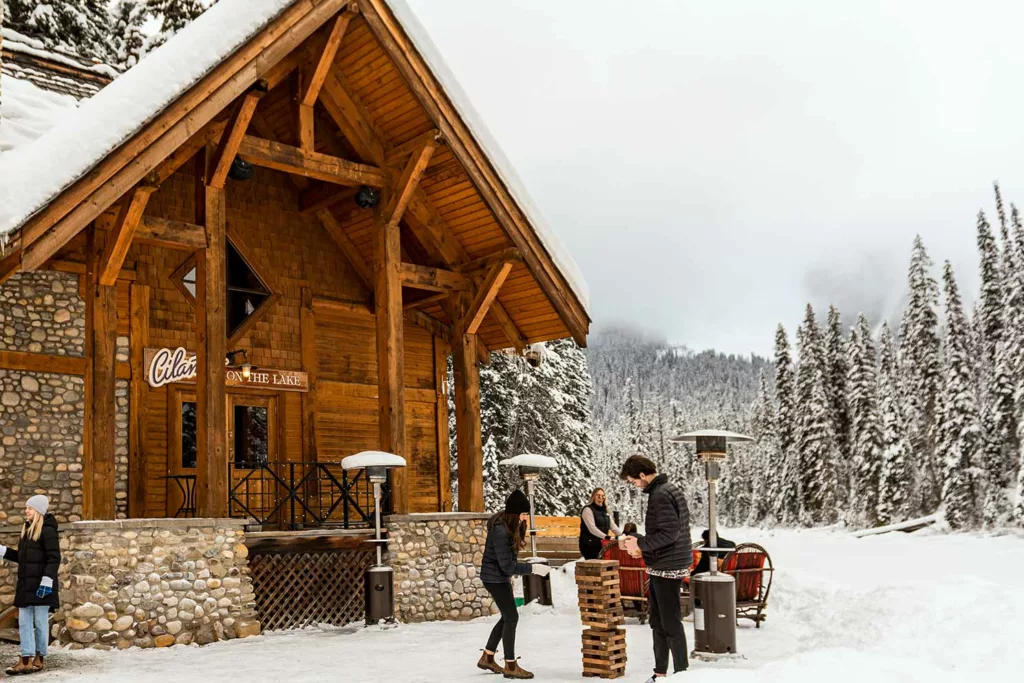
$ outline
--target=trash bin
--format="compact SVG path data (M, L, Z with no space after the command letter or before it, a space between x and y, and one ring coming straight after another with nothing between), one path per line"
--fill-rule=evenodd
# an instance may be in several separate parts
M736 605L735 580L731 575L719 573L714 574L704 573L691 577L690 587L693 605L695 644L694 653L731 654L736 653Z
M540 605L548 606L552 606L552 592L551 588L550 575L542 576L534 574L523 576L523 583L524 603L528 604L536 599ZM548 564L548 560L545 558L534 557L529 560L530 563Z

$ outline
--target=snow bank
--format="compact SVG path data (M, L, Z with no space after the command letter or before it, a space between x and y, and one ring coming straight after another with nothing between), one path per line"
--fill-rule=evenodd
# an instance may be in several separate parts
M0 149L0 157L14 149L28 144L36 140L62 120L68 117L78 107L78 102L74 97L45 90L26 79L15 78L5 75L0 75Z
M760 629L741 621L736 639L743 660L713 663L692 661L688 672L668 680L678 683L831 683L990 682L1017 681L1024 670L1024 630L1019 617L1024 609L1019 568L1024 565L1024 537L1010 535L936 534L933 526L921 532L855 538L847 532L722 529L730 539L760 543L768 549L776 568L767 619ZM87 651L53 653L48 660L48 681L84 683L131 683L175 677L187 680L245 680L257 683L312 683L337 678L338 662L344 662L344 679L356 683L386 680L428 683L478 683L488 679L474 665L497 616L471 621L403 625L391 630L361 627L284 633L196 648L183 647L103 653ZM577 683L581 680L580 627L572 563L551 572L554 607L528 606L521 613L516 646L525 666L547 683ZM652 670L651 629L630 618L626 623L627 681L644 681ZM693 647L693 623L683 622L689 646Z
M508 190L526 216L553 260L567 280L585 309L589 309L589 289L581 270L549 224L537 205L533 201L502 149L472 105L469 98L406 0L386 0L412 42L443 87L462 119L484 151Z
M163 45L64 118L60 126L54 127L37 140L0 155L0 236L18 227L57 193L74 182L182 94L291 4L294 0L222 0Z

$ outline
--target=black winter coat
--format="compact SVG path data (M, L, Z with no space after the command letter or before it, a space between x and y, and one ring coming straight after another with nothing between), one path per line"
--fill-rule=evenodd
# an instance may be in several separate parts
M512 575L527 575L532 573L531 564L518 562L518 549L513 549L508 530L499 514L491 518L487 523L488 530L482 562L480 577L483 583L501 583L511 581Z
M18 564L16 588L14 603L15 607L46 606L53 612L59 607L58 584L58 572L61 561L61 555L59 546L57 521L52 514L46 514L39 540L33 540L27 536L19 538L18 549L7 548L4 559ZM53 579L53 592L44 598L37 598L36 592L44 575Z
M663 571L671 571L688 569L692 562L692 548L690 536L690 523L687 503L681 489L673 483L669 482L665 474L658 474L643 491L649 496L645 522L645 536L637 541L648 568Z

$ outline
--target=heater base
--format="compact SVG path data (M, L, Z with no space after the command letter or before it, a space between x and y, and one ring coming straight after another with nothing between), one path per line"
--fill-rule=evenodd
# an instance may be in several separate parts
M364 585L365 599L366 626L377 625L382 621L386 623L394 623L394 617L393 570L387 566L374 566L366 569Z

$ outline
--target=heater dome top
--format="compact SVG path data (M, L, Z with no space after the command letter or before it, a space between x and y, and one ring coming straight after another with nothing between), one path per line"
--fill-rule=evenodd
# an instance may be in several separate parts
M701 430L674 436L669 438L669 441L677 443L688 442L695 442L699 439L724 439L727 443L750 442L754 441L753 437L748 436L733 432L724 430Z
M554 468L558 465L554 457L538 454L531 454L527 453L518 455L499 462L503 466L515 466L535 468Z
M344 470L354 469L361 469L371 467L406 467L406 461L403 457L390 453L378 451L364 451L357 454L342 458L341 465Z

